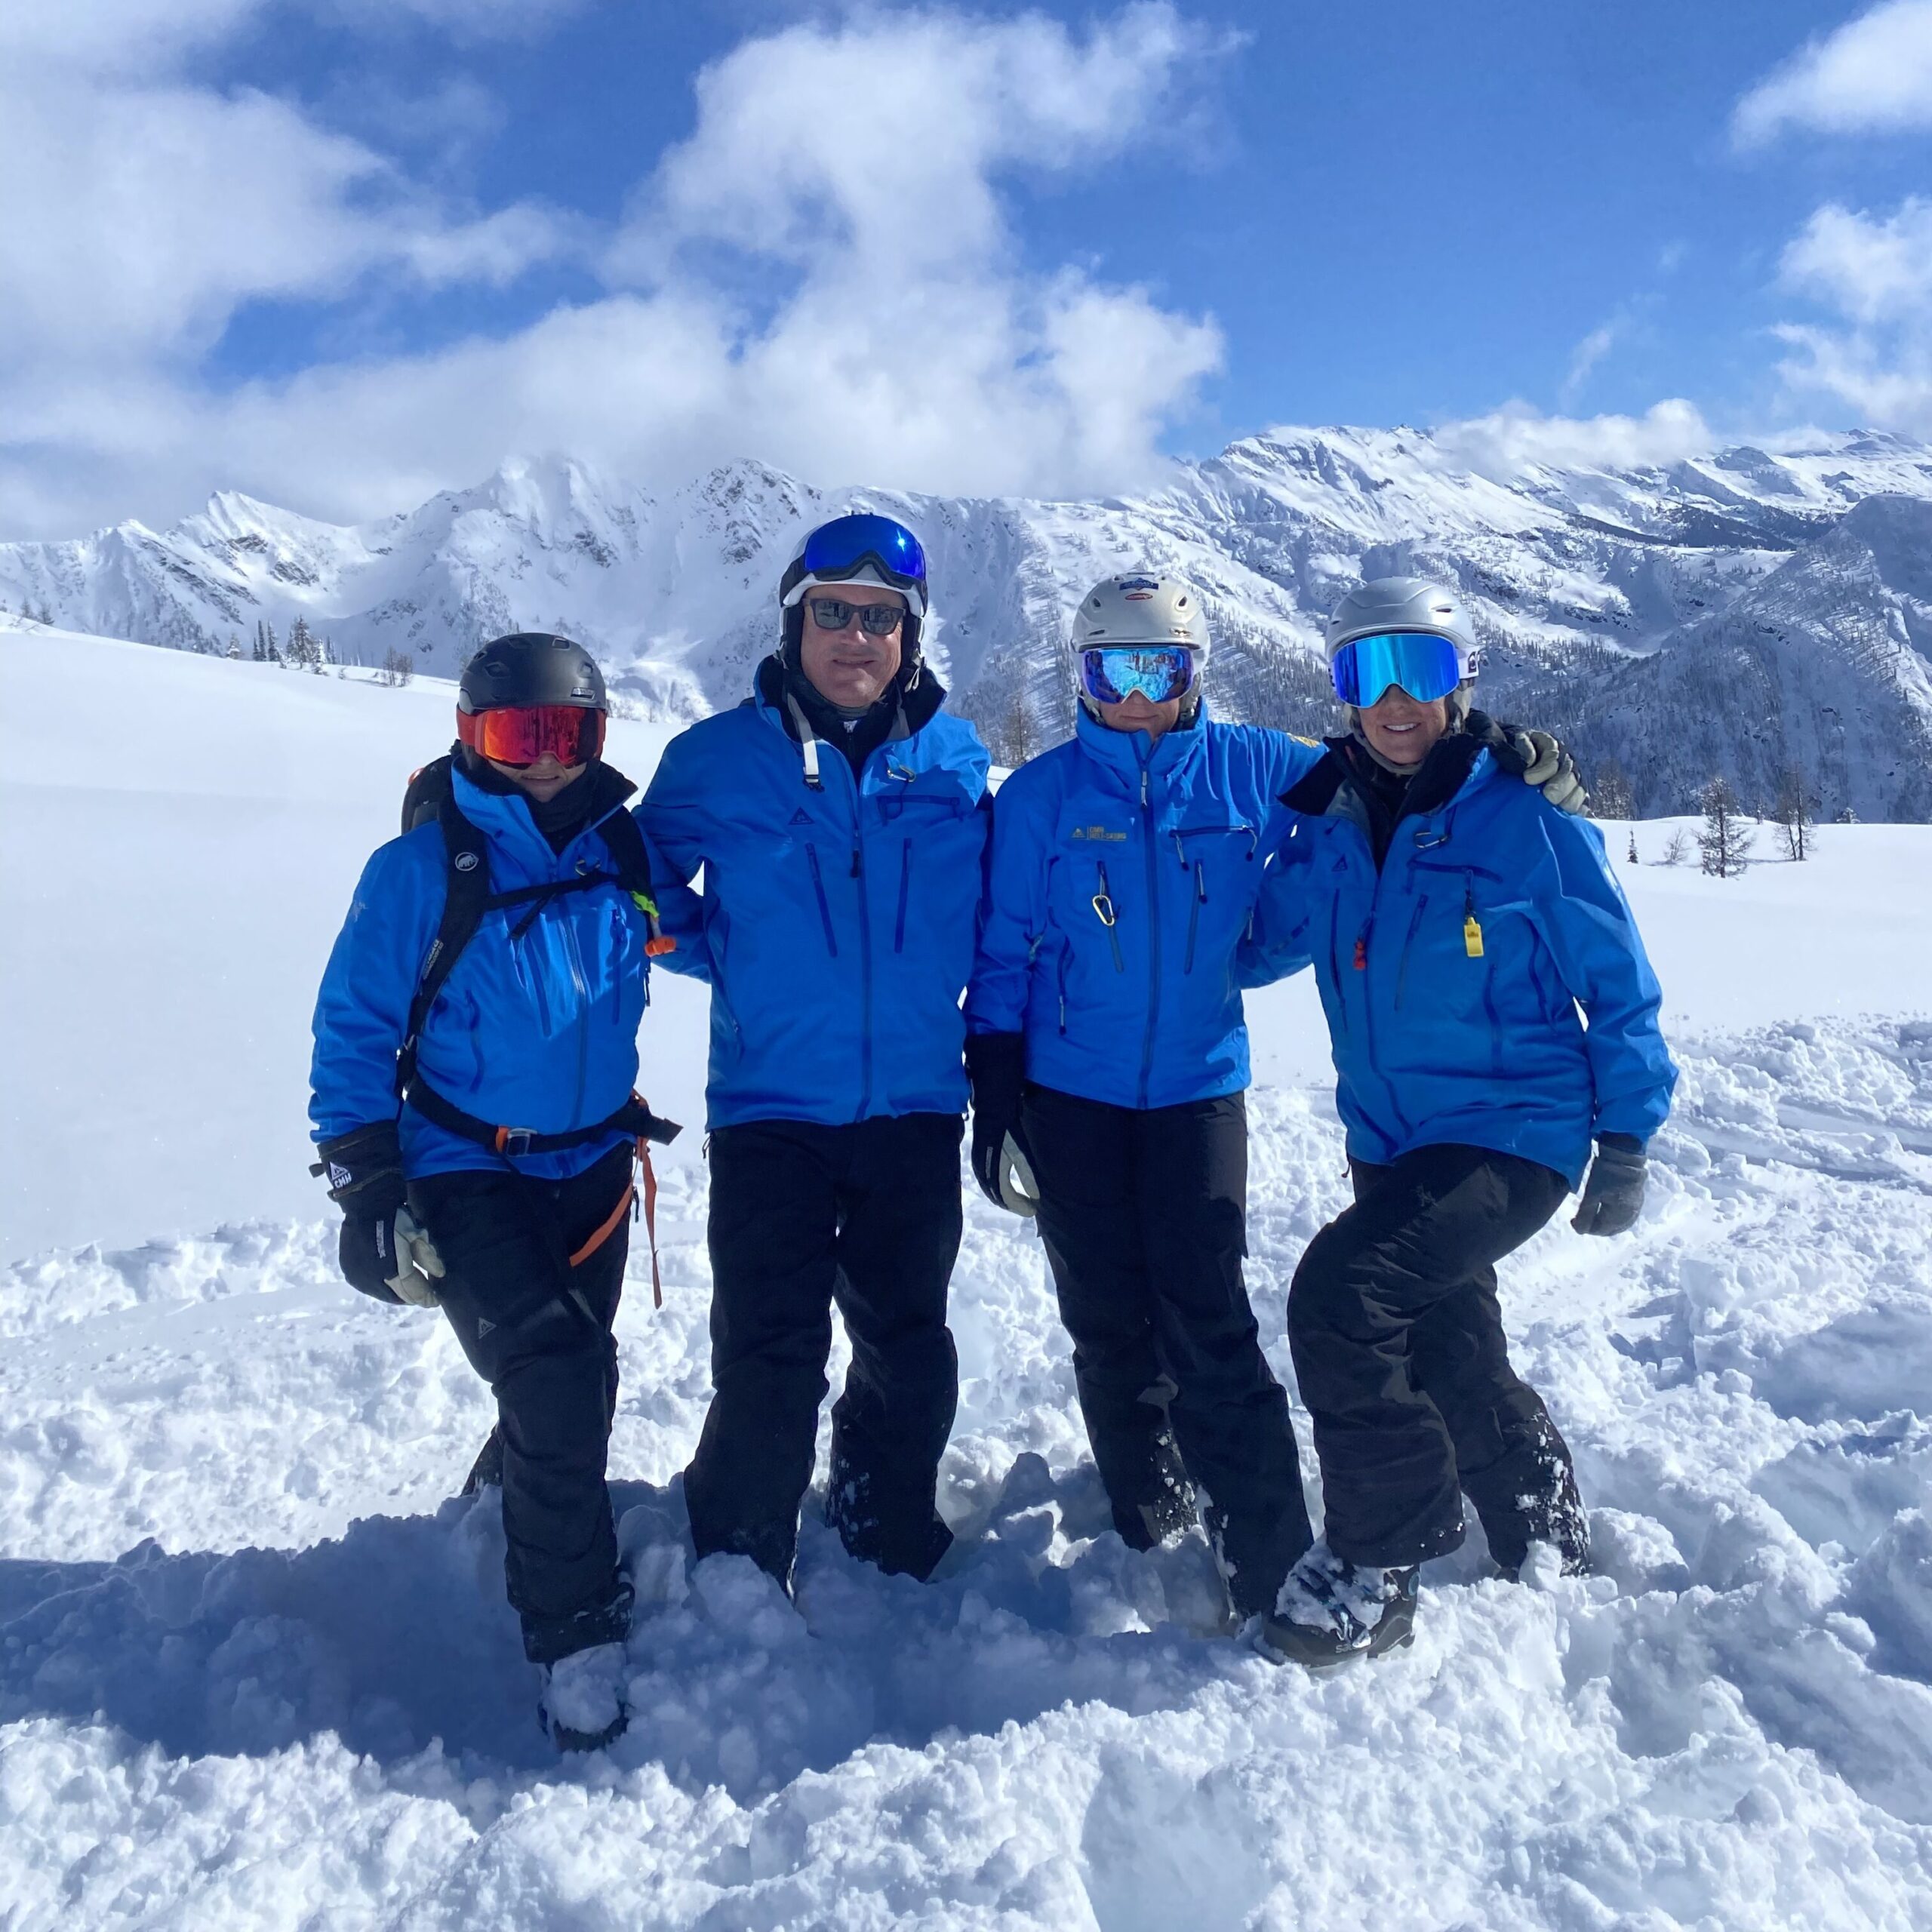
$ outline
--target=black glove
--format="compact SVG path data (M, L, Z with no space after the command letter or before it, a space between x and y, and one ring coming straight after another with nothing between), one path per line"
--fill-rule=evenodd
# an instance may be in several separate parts
M396 1125L392 1120L364 1126L319 1146L320 1160L311 1171L328 1178L330 1194L345 1210L339 1245L339 1263L346 1279L358 1291L389 1304L436 1305L432 1278L441 1277L445 1267L429 1238L411 1214L407 1204Z
M1614 1133L1600 1134L1578 1209L1571 1224L1580 1234L1608 1237L1628 1231L1638 1220L1645 1195L1647 1159L1644 1144L1634 1137Z
M1465 721L1464 730L1482 743L1500 769L1541 789L1547 801L1572 814L1581 814L1586 808L1589 798L1579 777L1573 757L1560 741L1548 733L1495 721L1483 712L1472 710Z
M973 1109L971 1161L976 1180L989 1200L1011 1212L1029 1217L1038 1211L1038 1192L1020 1122L1020 1100L1024 1083L1025 1056L1023 1035L1017 1033L986 1033L968 1035L965 1049Z

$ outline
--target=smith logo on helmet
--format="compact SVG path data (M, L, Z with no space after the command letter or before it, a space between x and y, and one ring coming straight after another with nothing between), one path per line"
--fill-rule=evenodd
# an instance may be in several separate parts
M1158 580L1143 577L1124 577L1119 580L1118 588L1124 592L1150 592L1159 588Z

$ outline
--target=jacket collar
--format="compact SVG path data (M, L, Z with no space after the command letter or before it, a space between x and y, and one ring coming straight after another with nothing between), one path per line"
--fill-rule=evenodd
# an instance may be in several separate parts
M1166 786L1186 766L1204 755L1207 739L1207 712L1204 698L1189 724L1165 732L1150 746L1146 733L1115 731L1092 715L1084 703L1078 707L1075 721L1076 738L1085 755L1099 765L1131 795L1138 798L1143 771Z
M616 770L604 764L581 782L598 784L603 794L583 828L560 854L554 853L532 817L527 800L519 791L499 792L480 786L457 764L453 764L451 776L453 798L461 814L495 844L526 867L546 875L565 867L585 840L630 796L636 788Z

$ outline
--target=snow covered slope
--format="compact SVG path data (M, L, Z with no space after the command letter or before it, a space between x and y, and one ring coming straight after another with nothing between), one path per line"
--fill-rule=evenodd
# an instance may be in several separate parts
M1270 1667L1218 1633L1204 1545L1134 1555L1114 1539L1076 1420L1066 1349L1031 1235L972 1195L953 1302L964 1388L941 1500L962 1548L935 1585L880 1578L808 1527L796 1613L740 1560L688 1565L677 1480L707 1400L703 1164L666 1176L663 1311L635 1273L621 1321L617 1505L643 1607L631 1648L636 1727L615 1752L561 1767L546 1751L501 1582L501 1528L491 1505L447 1500L488 1423L488 1400L438 1317L363 1303L334 1275L331 1224L302 1173L303 1037L314 977L363 855L389 829L402 773L446 737L448 687L393 690L85 639L0 633L0 714L63 718L82 689L101 741L84 767L29 733L0 777L0 1103L7 1124L0 1309L0 1922L19 1932L124 1926L1097 1928L1379 1927L1479 1932L1932 1927L1932 1021L1924 977L1932 829L1826 827L1815 860L1719 882L1657 864L1666 828L1644 825L1630 884L1664 979L1686 1080L1639 1229L1607 1244L1549 1229L1502 1271L1517 1353L1576 1445L1603 1573L1512 1589L1484 1579L1479 1545L1432 1568L1414 1650L1326 1678ZM1294 986L1254 1002L1266 1083L1254 1093L1251 1282L1270 1356L1287 1377L1283 1295L1296 1258L1345 1185L1313 1005ZM666 988L641 1035L653 1100L694 1119L702 1012ZM628 726L613 755L642 777L663 731Z
M657 496L561 459L512 459L485 482L370 525L340 529L227 492L166 533L130 522L72 543L0 544L0 603L80 631L216 651L303 618L345 662L371 665L406 651L422 670L452 675L475 642L518 625L565 629L595 649L649 716L686 718L737 699L771 636L771 587L802 525L853 505L888 509L916 526L931 551L940 615L931 643L958 704L1009 761L1065 734L1072 698L1062 644L1072 604L1097 576L1132 562L1155 562L1194 577L1209 598L1219 642L1215 700L1226 715L1306 730L1328 715L1317 645L1321 615L1357 577L1411 568L1451 577L1469 597L1489 641L1491 699L1558 721L1592 764L1614 755L1629 769L1645 814L1688 810L1694 788L1723 769L1755 798L1792 763L1810 773L1828 817L1848 805L1866 820L1932 817L1932 703L1926 663L1932 547L1932 448L1878 434L1835 435L1792 452L1734 448L1702 462L1624 470L1496 463L1483 450L1418 431L1285 429L1240 441L1146 497L1097 503L943 499L859 489L821 491L749 460L723 465L681 489Z

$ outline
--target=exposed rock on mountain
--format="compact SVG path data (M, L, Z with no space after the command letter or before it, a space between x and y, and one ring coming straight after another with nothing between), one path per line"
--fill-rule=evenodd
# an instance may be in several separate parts
M630 700L654 715L694 716L738 698L773 636L772 587L803 525L849 506L886 509L918 528L931 555L938 617L928 635L940 673L1008 761L1062 736L1072 715L1066 614L1095 577L1134 562L1179 570L1198 582L1216 626L1214 700L1220 714L1317 731L1331 718L1318 643L1321 614L1359 577L1405 569L1452 578L1469 598L1486 638L1485 703L1561 728L1589 767L1620 761L1646 813L1687 810L1697 786L1721 771L1752 803L1770 798L1787 770L1801 771L1826 815L1932 819L1932 448L1887 435L1844 435L1781 454L1743 447L1661 469L1502 467L1450 433L1289 429L1241 441L1144 497L1099 503L946 499L860 489L821 491L750 460L728 465L661 497L558 460L511 460L481 486L359 528L334 527L228 492L165 534L130 522L72 543L0 544L0 601L68 627L192 650L250 649L258 622L284 635L299 615L343 662L373 663L407 651L420 670L452 675L477 641L518 626L568 630L595 649Z

